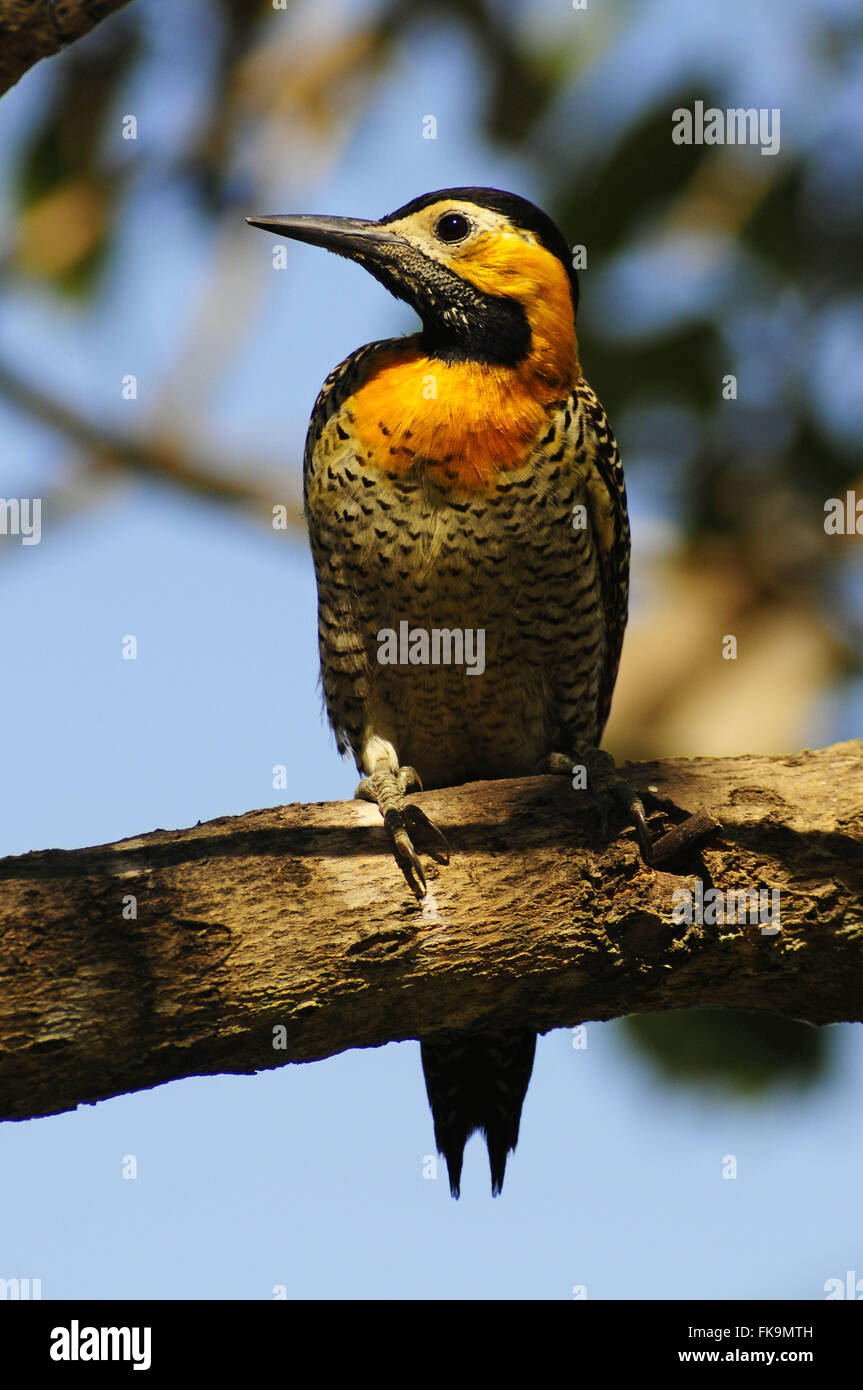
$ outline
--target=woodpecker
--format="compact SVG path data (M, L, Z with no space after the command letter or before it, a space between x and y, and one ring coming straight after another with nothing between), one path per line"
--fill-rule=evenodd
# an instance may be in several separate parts
M319 647L325 706L340 749L354 758L362 778L356 794L379 805L399 866L419 899L428 887L418 849L446 863L447 840L407 796L409 790L583 768L603 823L614 799L625 805L648 857L649 837L642 803L599 747L616 677L627 614L630 536L623 474L616 443L600 402L581 374L575 325L579 289L567 242L551 218L521 196L495 189L464 186L427 193L377 221L309 214L247 218L250 225L351 258L417 311L422 327L409 337L374 341L351 354L327 377L313 409L304 455L304 498L317 582ZM508 1154L515 1148L534 1057L535 1033L525 1030L450 1035L420 1042L437 1147L446 1159L452 1196L459 1196L464 1146L476 1129L486 1136L494 1196L501 1191ZM483 634L484 663L382 661L380 638L406 622L409 632Z

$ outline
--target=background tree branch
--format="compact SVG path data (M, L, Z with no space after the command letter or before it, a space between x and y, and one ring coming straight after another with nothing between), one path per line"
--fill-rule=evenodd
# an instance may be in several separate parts
M286 506L285 527L297 536L303 534L302 505L295 482L286 485L275 465L268 471L259 467L251 476L248 468L235 459L215 468L170 434L167 428L158 429L141 438L96 422L28 380L0 358L0 397L38 422L61 434L87 454L91 472L121 473L162 484L197 497L245 511L272 528L274 505ZM68 483L43 498L44 510L55 519L67 508L70 492Z
M654 835L703 806L722 822L709 844L675 873L644 868L628 831L602 846L590 804L559 777L473 784L422 795L416 800L448 832L454 851L450 866L430 871L432 894L420 908L391 859L376 807L357 802L285 806L81 850L37 852L0 861L0 1117L25 1119L196 1074L242 1073L453 1029L530 1024L540 1030L630 1014L707 1005L768 1010L817 1024L863 1018L863 743L854 741L795 756L676 760L630 765L633 783L657 789ZM719 889L780 890L780 932L764 936L757 924L687 925L673 921L674 890L694 887L697 877Z
M104 19L125 6L130 0L0 0L0 96L9 89L37 62L58 52L72 42L88 33Z

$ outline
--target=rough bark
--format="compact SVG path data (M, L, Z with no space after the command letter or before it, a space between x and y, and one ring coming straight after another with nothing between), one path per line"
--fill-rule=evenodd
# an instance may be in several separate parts
M56 53L73 41L84 36L106 17L124 7L130 0L0 0L0 95L6 92L37 62Z
M190 1075L256 1070L453 1029L527 1024L541 1030L641 1012L707 1005L769 1010L818 1024L863 1018L863 744L856 741L794 756L684 759L630 765L632 783L659 789L651 826L655 836L700 808L709 808L722 824L699 852L690 846L674 872L645 868L621 820L616 838L603 845L590 801L563 778L546 777L467 785L415 798L448 835L454 852L449 866L428 868L433 896L420 907L391 859L377 809L361 802L285 806L82 850L38 852L0 861L0 1117L25 1119ZM757 922L688 925L674 921L674 890L694 887L699 876L707 888L780 890L780 931L766 936ZM136 899L137 919L126 916L130 896Z

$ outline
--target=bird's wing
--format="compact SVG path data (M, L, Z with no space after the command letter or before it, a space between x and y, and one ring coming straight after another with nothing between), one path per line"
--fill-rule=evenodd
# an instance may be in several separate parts
M377 340L354 351L331 371L322 385L313 407L305 444L304 461L304 481L307 488L310 474L313 470L314 452L324 427L334 413L354 391L360 377L368 366L371 358L382 350L392 346L394 340Z
M304 456L304 510L309 530L318 590L318 628L323 694L328 716L341 751L359 757L369 688L368 636L372 626L370 604L374 595L359 581L357 553L360 549L352 537L358 507L364 506L357 465L358 448L347 416L338 414L379 351L391 345L385 339L361 347L339 364L327 377L315 402L307 435Z
M615 438L601 403L587 383L582 381L576 391L584 426L584 438L582 459L589 507L596 543L606 634L606 653L600 678L598 708L598 739L607 720L619 665L623 636L628 616L630 534L624 474Z

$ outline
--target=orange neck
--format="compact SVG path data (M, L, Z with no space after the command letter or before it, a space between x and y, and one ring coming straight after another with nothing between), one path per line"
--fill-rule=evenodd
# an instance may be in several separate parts
M542 285L542 293L530 296L531 351L513 367L463 360L448 363L423 351L419 334L383 350L352 400L353 425L372 462L383 472L406 472L421 458L434 481L448 490L473 492L486 490L499 473L521 465L544 424L548 405L567 396L579 372L571 298L563 269L558 280Z

